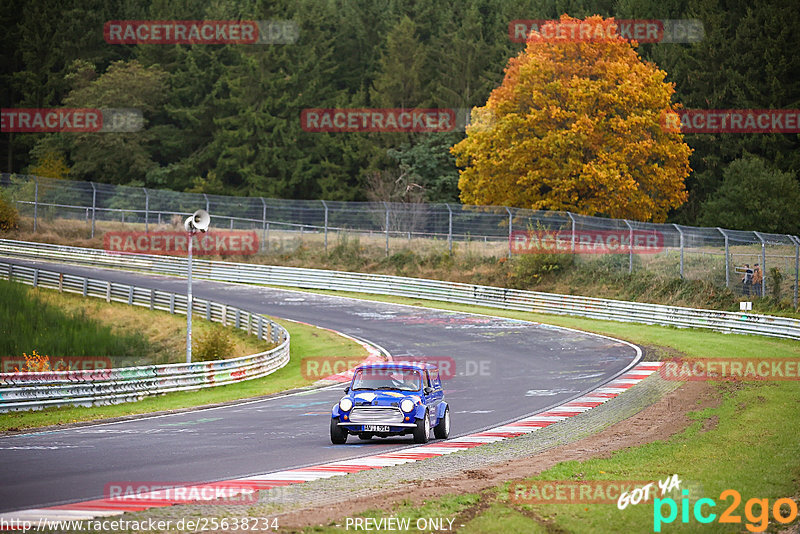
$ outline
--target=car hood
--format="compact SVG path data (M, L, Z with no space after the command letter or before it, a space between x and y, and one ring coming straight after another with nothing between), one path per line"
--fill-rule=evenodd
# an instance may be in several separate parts
M384 390L360 390L351 392L353 400L356 405L368 404L373 405L388 405L397 404L405 398L411 398L416 403L420 402L421 398L416 392L407 392Z

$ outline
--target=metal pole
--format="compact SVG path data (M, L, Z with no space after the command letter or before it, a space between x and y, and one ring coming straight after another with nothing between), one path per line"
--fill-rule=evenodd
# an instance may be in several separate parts
M146 188L142 187L145 195L145 220L146 232L149 232L149 194Z
M633 267L633 228L627 219L623 219L623 220L629 229L629 274L632 273Z
M321 200L325 210L324 217L324 248L326 255L328 248L328 208L327 203L323 200Z
M385 216L385 253L388 258L389 254L389 208L388 203L384 201L383 203L385 207L386 211Z
M209 212L210 212L209 201L207 195L208 194L203 193L203 196L205 200L206 207L206 211Z
M93 190L92 211L92 218L91 237L93 238L95 234L95 223L96 201L96 188L94 183L90 182L91 186Z
M795 310L798 308L798 287L800 280L800 238L794 236L790 236L795 243L795 281L794 288L793 303Z
M509 208L504 207L508 214L508 257L511 258L512 254L512 237L513 225L512 214Z
M684 278L684 236L683 232L677 224L673 224L673 225L679 233L680 237L680 274L681 278Z
M729 240L728 236L725 231L721 228L717 227L717 230L724 236L725 240L725 265L726 287L730 289L729 256Z
M186 363L191 363L192 359L192 252L193 248L192 244L194 231L189 231L188 236L189 240L188 247L187 278L187 326L186 349Z
M759 232L754 232L761 242L762 247L761 260L761 269L762 273L761 286L761 296L764 297L766 296L766 272L765 251L765 247L766 243Z
M576 222L571 212L566 212L569 217L571 221L571 250L574 254L575 248L576 226Z
M268 250L268 245L266 233L267 224L266 221L266 209L267 211L266 203L263 197L259 197L262 203L262 249Z
M448 203L445 203L449 213L448 236L448 246L449 252L452 256L453 241L452 240L452 227L453 219L452 221L453 215L452 210Z
M38 178L34 175L35 187L34 212L34 226L33 228L34 234L37 230L37 223L38 199L39 187Z

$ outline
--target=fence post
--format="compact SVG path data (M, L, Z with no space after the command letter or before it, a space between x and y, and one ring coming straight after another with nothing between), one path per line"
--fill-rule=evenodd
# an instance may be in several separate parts
M754 232L761 242L762 247L761 260L761 269L762 273L761 288L761 296L764 297L766 296L766 280L767 268L765 258L765 249L766 243L759 232Z
M800 281L800 238L794 236L790 236L795 244L795 281L794 288L793 303L795 310L798 308L798 285Z
M684 234L680 227L676 224L673 225L679 233L680 237L680 277L684 279Z
M512 236L513 226L512 213L508 207L504 207L508 214L508 258L511 258L512 254Z
M386 212L385 213L385 253L388 258L389 254L389 219L390 209L388 204L385 200L383 203L385 207Z
M633 269L633 228L627 219L622 219L629 228L629 274L631 274Z
M143 189L145 196L145 220L146 232L149 232L149 194L146 188L141 188Z
M448 203L445 203L449 213L448 220L448 246L449 252L452 256L453 241L452 243L452 217L453 215L452 210Z
M325 200L321 200L325 210L324 215L324 248L326 255L328 250L328 206Z
M207 195L208 194L203 193L203 196L205 201L206 207L206 211L210 213L209 201Z
M92 206L91 237L94 238L95 232L95 228L96 196L96 187L94 183L90 182L92 189L93 189Z
M571 221L571 250L574 254L575 248L576 226L576 222L571 212L566 212L569 217Z
M262 205L262 250L268 250L268 243L266 233L267 224L266 221L266 209L267 211L266 203L263 197L258 197L261 201Z
M717 230L724 236L725 242L725 267L726 287L730 288L729 257L729 240L728 236L725 231L721 228L717 226Z
M33 230L35 234L37 230L38 201L39 185L37 176L33 176L35 183L34 211L34 223Z

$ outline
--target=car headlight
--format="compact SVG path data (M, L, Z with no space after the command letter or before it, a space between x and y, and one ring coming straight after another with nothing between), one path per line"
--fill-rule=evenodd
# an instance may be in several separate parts
M414 402L409 399L405 399L401 401L400 406L402 411L406 413L410 413L414 408Z
M347 397L340 399L339 405L340 409L345 412L346 412L350 411L353 406L353 403L351 399Z

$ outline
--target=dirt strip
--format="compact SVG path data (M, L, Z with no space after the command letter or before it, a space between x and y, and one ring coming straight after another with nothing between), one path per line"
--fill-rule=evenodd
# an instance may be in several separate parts
M412 488L383 491L364 497L357 497L335 506L320 506L292 512L280 516L281 530L291 531L314 525L325 525L342 518L355 516L371 509L390 511L400 501L417 503L455 493L474 493L497 486L509 480L533 476L561 462L572 460L586 460L592 458L609 458L614 451L664 440L685 429L692 421L685 415L691 411L718 406L721 399L714 387L704 382L688 382L632 417L611 426L599 433L569 444L556 447L531 457L507 461L465 471L457 475L435 480L415 481Z

